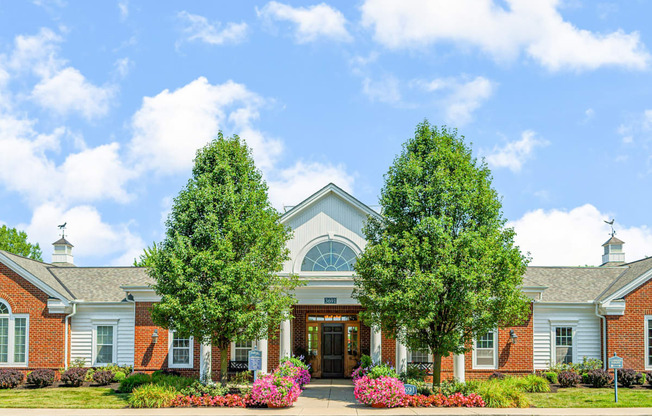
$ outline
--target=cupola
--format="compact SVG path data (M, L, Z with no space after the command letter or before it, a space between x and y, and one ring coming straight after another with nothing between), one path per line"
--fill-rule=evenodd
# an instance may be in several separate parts
M616 237L612 234L611 238L605 242L602 246L604 247L604 252L602 256L602 266L619 265L625 263L625 254L623 250L624 242Z
M53 243L54 251L52 255L52 264L60 266L74 266L72 251L73 246L70 242L65 239L65 224L59 226L62 232L60 239Z

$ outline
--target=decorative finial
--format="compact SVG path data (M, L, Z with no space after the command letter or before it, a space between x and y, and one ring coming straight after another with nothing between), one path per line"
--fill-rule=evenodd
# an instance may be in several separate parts
M610 225L611 227L611 235L612 237L615 236L616 232L615 232L613 224L614 224L615 220L616 219L613 219L610 221L603 220L605 223Z
M60 228L61 234L61 238L65 238L65 230L67 223L66 221L64 224L58 225L59 230Z

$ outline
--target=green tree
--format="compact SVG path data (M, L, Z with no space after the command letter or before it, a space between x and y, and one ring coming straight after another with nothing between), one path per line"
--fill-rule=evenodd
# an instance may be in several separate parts
M9 252L43 262L42 256L42 252L38 243L32 244L27 241L28 235L23 231L19 231L15 228L10 228L5 225L0 227L0 250L4 250Z
M473 338L496 328L518 324L529 314L529 302L519 289L528 261L514 244L514 230L505 227L506 220L502 217L500 199L491 185L491 174L484 161L478 162L456 130L439 129L425 121L417 126L414 137L408 140L386 175L380 198L384 220L370 218L364 228L367 246L356 264L355 295L365 309L362 316L366 323L381 327L413 350L427 348L434 356L433 386L440 383L441 356L463 353L469 349Z
M293 276L287 277L279 276L283 263L290 258L285 244L291 236L291 230L279 222L280 215L270 204L267 192L268 188L255 166L249 149L239 137L225 138L220 133L217 139L198 151L190 180L175 199L166 224L167 229L164 241L147 250L140 260L151 276L156 279L155 290L162 300L153 306L152 314L155 324L176 330L180 336L192 336L203 343L219 346L221 358L221 382L226 382L229 357L227 351L231 342L246 341L264 338L284 320L288 317L295 300L291 293L299 281ZM210 380L210 374L203 374L204 380Z

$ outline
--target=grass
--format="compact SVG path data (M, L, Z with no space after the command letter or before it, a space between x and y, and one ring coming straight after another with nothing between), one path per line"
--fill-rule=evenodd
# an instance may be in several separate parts
M559 389L557 393L525 393L534 407L563 408L573 407L578 408L621 407L652 407L652 390L644 389L636 390L632 390L624 388L619 388L618 392L619 400L617 404L614 401L614 392L613 388L602 388L598 389L588 388L568 388L564 389Z
M91 387L63 387L61 388L33 389L14 389L0 390L0 408L123 408L127 407L128 393L115 393L111 388Z

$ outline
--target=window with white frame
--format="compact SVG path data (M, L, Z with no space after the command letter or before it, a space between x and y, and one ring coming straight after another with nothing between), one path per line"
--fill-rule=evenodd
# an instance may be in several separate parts
M255 341L241 341L233 344L233 348L232 359L235 361L248 361L248 352L252 350L254 346Z
M29 315L25 314L13 314L9 305L4 301L0 299L0 366L26 366L28 358L28 331Z
M649 316L645 316L645 345L646 351L645 349L646 363L646 369L652 369L652 315L647 315Z
M573 362L573 327L569 326L559 326L554 328L554 343L555 363L559 364L564 363L568 364Z
M412 363L425 363L432 362L431 355L428 351L427 349L421 349L417 350L410 350L409 353L409 362Z
M95 328L95 358L94 363L97 365L110 364L115 362L115 325L97 325Z
M493 369L497 368L497 331L490 331L482 336L478 337L474 340L473 357L473 368L479 368Z
M170 331L169 336L169 354L168 367L175 368L192 368L193 364L193 337L183 338L177 335L176 331Z

